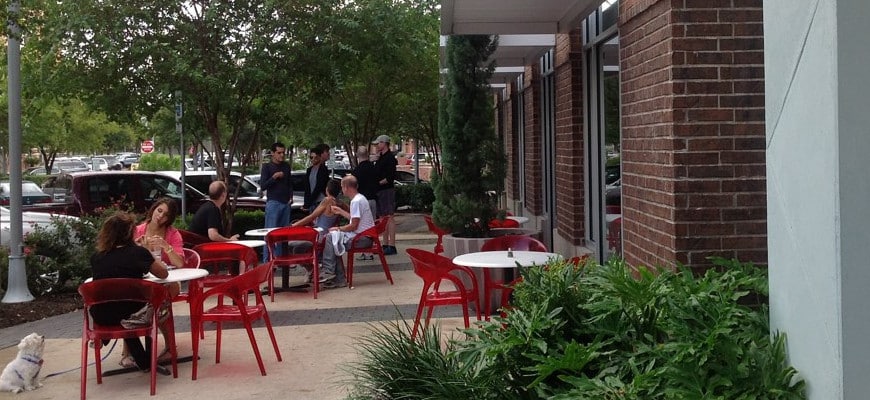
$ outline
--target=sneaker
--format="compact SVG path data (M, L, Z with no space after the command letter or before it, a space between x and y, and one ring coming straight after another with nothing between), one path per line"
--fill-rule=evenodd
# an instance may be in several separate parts
M320 273L319 280L320 283L323 283L331 280L335 278L336 275L332 273Z
M321 285L321 288L326 289L340 288L348 286L346 281L338 282L337 283L334 279L325 282Z
M356 260L363 261L367 261L374 260L374 258L373 254L365 255L367 254L360 254L356 259Z
M397 251L395 247L393 246L386 245L384 246L383 247L383 251L384 255L393 255L397 254Z

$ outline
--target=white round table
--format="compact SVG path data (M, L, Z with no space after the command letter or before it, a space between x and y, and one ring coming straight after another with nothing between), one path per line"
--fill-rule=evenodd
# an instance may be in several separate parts
M513 257L508 257L508 251L492 251L468 253L457 256L453 259L454 264L477 268L514 268L518 265L526 267L536 265L544 265L551 259L561 260L562 256L556 253L525 251L514 250Z
M516 221L518 224L522 225L529 221L529 219L528 217L520 216L507 216L506 219L508 219Z
M149 273L143 279L158 283L183 282L203 278L209 274L208 270L195 268L177 268L168 270L168 277L161 279Z
M266 245L266 242L263 240L252 239L254 240L233 240L225 242L225 243L229 243L240 244L249 247L253 248L262 247Z
M518 266L527 267L544 265L551 260L561 260L562 256L556 253L542 252L524 251L514 250L509 258L508 251L492 251L468 253L457 256L453 259L454 264L475 268L479 268L483 270L483 309L486 316L486 320L489 320L491 297L493 290L498 289L504 290L503 285L507 282L495 282L491 279L490 270L495 269L514 269Z
M245 235L248 236L260 237L264 237L270 232L274 230L279 229L278 227L274 227L270 228L262 228L249 230L245 232Z

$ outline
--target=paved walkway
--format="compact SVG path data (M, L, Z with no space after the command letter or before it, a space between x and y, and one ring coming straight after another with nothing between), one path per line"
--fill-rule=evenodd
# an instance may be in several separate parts
M173 399L202 397L220 399L280 398L297 399L341 399L346 397L348 375L345 371L358 358L356 345L359 339L382 322L389 323L403 317L412 323L421 287L421 280L414 275L404 250L411 247L429 249L434 246L435 236L428 233L421 215L398 214L397 243L399 254L387 257L395 284L390 285L377 261L356 262L355 267L355 289L341 288L321 291L316 301L311 293L289 292L276 294L276 302L267 304L284 361L278 363L262 324L254 329L268 375L264 377L260 375L244 329L225 329L220 365L214 363L214 331L208 331L201 345L198 381L191 381L191 363L179 364L179 378L158 376L157 396ZM4 364L15 357L17 340L33 331L47 337L42 376L59 373L45 379L45 386L35 391L15 395L0 392L0 399L70 399L79 397L81 329L81 312L79 311L0 330L0 363ZM136 373L105 377L102 385L97 385L92 366L88 371L88 399L150 399L147 375ZM189 311L186 303L174 303L179 355L190 355ZM451 335L462 323L460 307L452 307L434 311L446 333ZM121 348L116 348L103 363L104 370L115 369Z

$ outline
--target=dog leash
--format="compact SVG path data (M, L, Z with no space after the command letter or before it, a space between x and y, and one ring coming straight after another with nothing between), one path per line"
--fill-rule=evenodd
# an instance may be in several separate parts
M67 370L56 372L46 375L45 375L44 379L70 372L80 370L81 366L75 367ZM106 360L110 356L118 341L116 338L112 343L112 344L109 348L107 353L101 358L101 362ZM88 366L94 365L97 362L95 361L88 364Z

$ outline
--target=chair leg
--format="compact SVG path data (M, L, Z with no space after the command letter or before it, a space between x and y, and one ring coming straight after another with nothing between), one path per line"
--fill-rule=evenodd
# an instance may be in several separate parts
M313 263L312 272L312 280L311 278L313 289L313 293L314 299L317 299L320 285L319 278L319 267L316 258Z
M347 254L347 259L348 259L346 275L348 286L349 289L353 288L353 281L354 259L354 252L348 251Z
M88 344L88 340L87 336L83 333L82 337L81 362L81 374L80 390L81 400L85 400L86 398L87 369L88 351L89 353Z
M220 359L222 339L222 324L219 320L216 323L216 349L215 364L220 363Z
M378 255L386 277L391 284L392 286L394 283L387 262L383 253L383 252L382 248L378 253Z
M153 397L156 393L156 381L157 367L158 365L157 360L159 345L159 338L160 336L159 329L156 323L154 323L151 328L150 337L151 337L150 370L150 379L151 389L150 393Z
M97 384L102 384L102 377L101 358L100 349L102 345L101 339L97 338L94 338L94 344L95 366L95 371L97 380Z
M414 324L412 331L411 339L413 340L416 336L418 328L420 324L420 319L422 315L423 310L426 305L426 296L428 287L424 287L424 289L420 299L415 317Z
M271 299L271 303L275 301L274 288L274 273L275 269L274 264L270 267L270 270L268 280L268 284L269 294Z
M267 376L264 365L254 334L250 320L244 319L244 325L246 330L253 350L262 376Z
M278 346L271 322L268 312L265 312L263 317L265 325L270 336L273 347L276 354L277 359L279 362L283 361Z
M201 322L193 316L191 316L191 325L192 333L191 331L192 341L192 380L196 381L197 377L198 356L200 337L200 332L202 328Z

